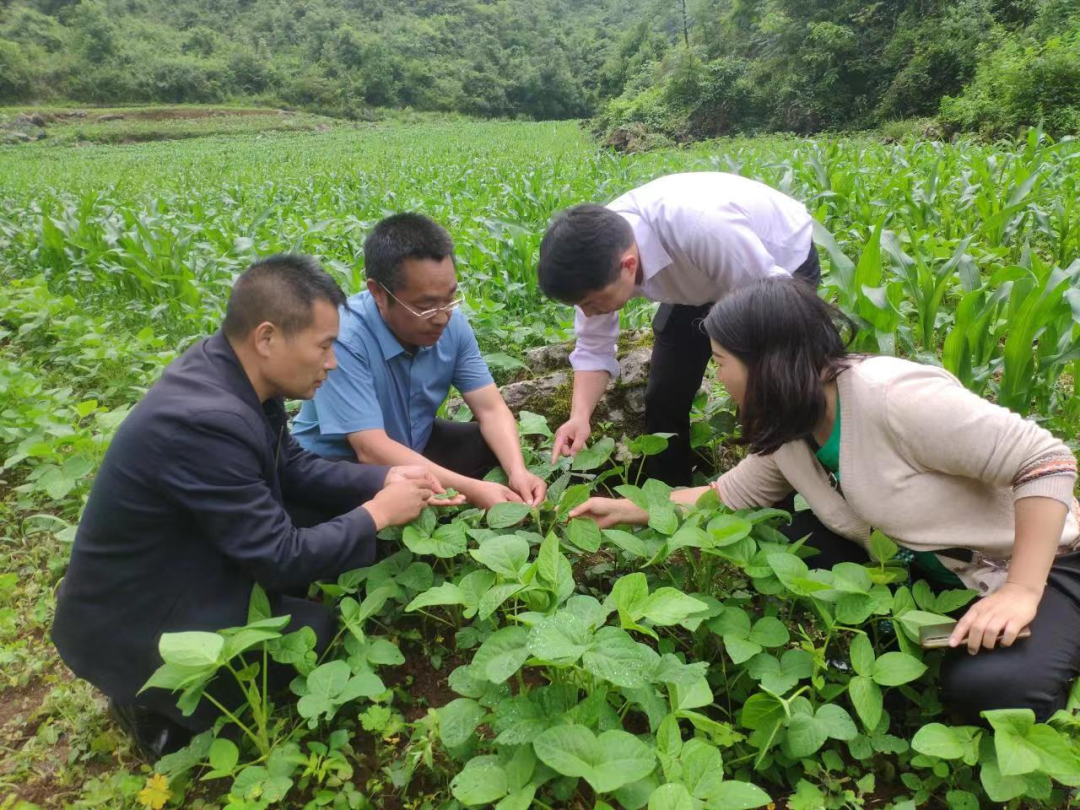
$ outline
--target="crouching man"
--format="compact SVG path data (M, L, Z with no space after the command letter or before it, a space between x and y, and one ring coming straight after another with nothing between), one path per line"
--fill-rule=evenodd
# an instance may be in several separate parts
M335 619L328 607L302 598L309 584L373 562L378 530L411 521L441 487L424 469L331 463L301 449L288 432L284 399L310 399L336 366L333 345L338 333L338 307L346 300L337 283L309 256L280 255L255 263L234 283L222 330L196 344L170 365L117 431L97 476L74 543L69 570L60 590L52 636L65 663L109 696L111 712L150 759L174 750L215 720L206 703L190 717L182 716L171 693L157 689L137 693L161 662L157 643L164 632L215 630L245 624L249 599L255 582L267 589L275 614L293 616L288 632L310 625L324 649L334 635Z

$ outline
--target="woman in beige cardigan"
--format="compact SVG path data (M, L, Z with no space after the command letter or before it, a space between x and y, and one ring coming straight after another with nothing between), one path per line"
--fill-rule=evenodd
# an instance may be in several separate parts
M842 560L866 561L865 545L873 529L879 529L906 549L918 576L942 585L973 587L984 595L961 618L949 642L954 649L943 670L944 701L971 717L990 708L1029 707L1043 719L1065 704L1070 684L1080 673L1080 507L1073 495L1078 465L1066 446L1041 427L964 389L954 377L942 369L890 357L849 355L842 333L854 334L854 324L798 280L777 277L738 290L717 303L705 320L719 379L739 407L744 438L752 453L711 485L730 509L771 506L797 491L811 508L797 515L787 533L792 539L811 534L809 544L822 552L807 562L826 568ZM594 519L602 527L647 523L647 514L627 500L592 498L570 514ZM673 498L692 504L707 488L677 490ZM1031 638L1017 640L1019 632L1030 625Z

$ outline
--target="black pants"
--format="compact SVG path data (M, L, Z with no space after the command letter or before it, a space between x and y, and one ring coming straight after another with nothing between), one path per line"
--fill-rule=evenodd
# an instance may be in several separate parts
M335 612L329 607L313 601L290 596L270 595L272 613L276 616L291 615L291 620L282 633L287 634L308 626L316 633L316 654L321 655L330 644L336 632L337 622ZM204 697L192 715L186 718L176 704L179 695L163 689L150 689L139 695L135 702L138 706L149 710L194 733L199 733L211 727L220 714L219 710ZM226 670L221 670L205 691L230 711L234 711L245 704L246 700L233 676ZM267 671L268 693L284 692L296 674L294 666L278 664L270 661ZM261 656L249 656L246 663L261 663Z
M479 422L456 422L436 418L429 440L422 453L424 457L438 465L464 476L481 479L499 463L497 458L487 444L481 432Z
M962 647L948 652L941 671L941 701L947 708L969 723L978 723L981 711L1009 708L1030 708L1041 722L1065 706L1072 683L1080 676L1080 552L1074 552L1057 558L1050 572L1047 585L1031 628L1031 638L1017 640L1012 646L985 650L972 657ZM865 563L869 558L861 546L831 532L809 510L794 514L792 525L782 530L793 541L810 534L807 544L822 553L806 559L810 566L827 569L842 561Z
M699 324L712 307L712 303L698 306L664 304L659 307L653 321L654 345L645 399L645 428L647 433L673 433L665 452L647 458L646 475L674 486L690 485L692 477L692 454L689 441L690 413L694 397L699 389L711 355L710 341ZM821 276L820 265L816 249L812 245L806 261L792 274L819 287Z

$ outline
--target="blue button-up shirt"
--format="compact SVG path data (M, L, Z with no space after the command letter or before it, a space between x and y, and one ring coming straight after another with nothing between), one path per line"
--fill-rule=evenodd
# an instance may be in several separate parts
M482 358L472 328L460 310L453 311L444 332L434 346L418 348L414 355L406 351L384 322L369 291L352 296L340 311L339 336L334 346L338 366L318 390L314 399L304 403L292 426L292 434L303 447L328 459L357 458L347 439L348 434L382 428L392 440L421 453L428 442L437 412L452 384L462 395L493 383L491 374Z

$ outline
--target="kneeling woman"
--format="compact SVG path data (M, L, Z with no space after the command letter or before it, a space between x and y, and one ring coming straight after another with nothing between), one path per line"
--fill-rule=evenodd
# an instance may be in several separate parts
M943 701L970 718L993 708L1032 708L1041 720L1065 705L1070 684L1080 673L1080 508L1073 494L1078 464L1066 446L1044 429L967 391L945 370L900 359L849 354L843 333L854 334L854 325L797 279L774 278L740 289L716 303L705 321L719 378L739 407L743 436L752 453L711 485L730 509L771 506L798 492L811 508L797 515L794 536L812 535L808 543L822 553L807 561L825 568L844 560L867 561L864 545L873 529L880 529L912 554L919 575L943 585L968 586L983 593L958 623L943 674ZM593 498L570 514L594 519L603 527L647 522L647 514L628 501ZM707 488L676 491L675 500L692 504ZM1032 637L1017 640L1018 633L1030 625Z

